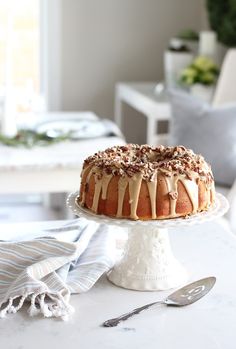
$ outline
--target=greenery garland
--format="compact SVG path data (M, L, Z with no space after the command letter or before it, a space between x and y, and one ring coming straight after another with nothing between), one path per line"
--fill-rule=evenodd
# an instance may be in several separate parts
M0 134L0 143L4 144L4 145L17 147L22 146L22 147L31 148L34 146L45 146L49 145L70 139L71 139L71 134L69 133L61 136L53 137L48 136L47 133L39 133L35 131L26 129L20 129L15 136L11 137L6 136L2 134Z
M211 28L217 33L219 41L227 46L232 47L236 47L236 0L206 0L206 6L208 11L208 15Z

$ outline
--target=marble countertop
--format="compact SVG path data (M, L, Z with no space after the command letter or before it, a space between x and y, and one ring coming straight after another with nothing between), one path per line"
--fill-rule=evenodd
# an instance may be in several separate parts
M234 270L236 263L236 240L221 220L203 224L198 226L170 230L170 237L174 253L189 271L189 281L212 275L217 277L216 285L207 296L190 306L181 308L174 308L163 306L154 307L125 322L114 328L101 328L101 323L109 318L117 316L145 303L162 299L172 291L158 292L145 292L131 291L114 286L104 277L87 293L72 296L72 304L77 311L68 322L53 319L29 318L25 306L19 313L0 320L0 347L6 349L40 349L44 348L95 349L141 348L180 349L234 349L236 344L236 323L235 319L236 305L236 274ZM4 226L0 224L0 239L4 230ZM28 224L27 229L33 226Z

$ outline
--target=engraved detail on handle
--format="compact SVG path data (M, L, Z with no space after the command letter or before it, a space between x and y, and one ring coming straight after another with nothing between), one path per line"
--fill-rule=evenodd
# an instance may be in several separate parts
M158 304L164 304L164 302L160 301L152 303L151 303L135 309L116 318L110 319L106 321L103 323L103 327L114 327L118 325L121 321L124 321L128 319L133 316L138 314L144 310L147 309L152 306Z

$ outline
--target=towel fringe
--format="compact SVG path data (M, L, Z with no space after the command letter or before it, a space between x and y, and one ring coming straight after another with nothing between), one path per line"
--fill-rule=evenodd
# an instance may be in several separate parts
M62 320L67 321L70 315L75 311L73 307L69 304L69 295L65 296L63 296L61 292L57 292L57 293L58 294L54 295L47 293L47 295L54 303L49 305L49 309L52 313L54 317L60 317Z
M14 314L19 311L22 307L26 298L26 296L24 295L20 297L18 305L15 306L12 304L13 305L9 308L8 313L14 313Z
M74 307L69 304L69 299L68 295L63 296L61 292L57 292L59 293L57 294L60 300L64 306L67 311L69 315L75 312L75 311Z
M31 297L31 304L27 311L29 314L29 315L33 317L34 316L39 314L40 313L40 309L38 307L37 309L36 302L36 297L40 294L34 294L36 293L30 295Z
M44 294L46 293L42 294L38 297L39 299L39 303L41 312L44 316L45 317L52 317L53 315L52 311L49 309L49 305L45 302L45 298L46 294Z
M11 307L12 307L13 301L14 299L11 297L10 297L7 304L5 308L3 308L0 312L0 318L4 318L8 312Z

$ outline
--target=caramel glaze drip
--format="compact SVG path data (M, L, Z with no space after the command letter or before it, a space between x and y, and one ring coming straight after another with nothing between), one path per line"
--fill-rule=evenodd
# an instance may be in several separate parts
M147 182L148 189L150 198L151 208L152 215L152 219L156 219L156 202L157 184L157 173L155 173L154 176L154 180L149 182Z
M178 182L181 181L187 193L192 204L192 212L195 213L199 210L198 193L198 188L197 179L199 179L199 173L192 171L188 171L188 177L181 171L172 173L164 168L162 171L158 170L154 170L149 178L142 171L129 175L124 172L120 176L118 183L118 203L116 217L122 217L123 206L125 193L128 186L130 209L130 218L136 220L140 218L137 215L137 210L139 197L142 181L146 181L149 193L152 219L156 219L157 217L156 209L157 193L157 183L159 171L161 175L164 175L170 200L170 209L169 216L173 217L177 216L176 209L176 205L178 198ZM92 164L88 164L83 170L81 176L85 186L89 184L91 176L94 175L95 187L91 210L97 213L100 196L104 200L106 200L107 196L108 187L114 173L108 173L102 169ZM214 201L214 179L207 181L207 201L209 205ZM86 190L84 190L80 199L80 203L83 207L85 203L86 195ZM206 175L212 175L210 169L206 168ZM191 156L197 156L193 153L190 153ZM186 150L183 146L179 148Z
M92 169L91 171L94 173L95 183L95 189L94 194L92 208L90 209L96 213L97 213L100 194L102 199L105 200L107 196L107 191L109 183L112 178L112 176L110 173L109 175L105 174L97 173Z
M137 215L137 209L141 185L143 178L141 173L130 178L126 176L124 177L120 177L118 183L118 200L117 217L122 217L124 198L127 187L128 187L130 200L129 199L130 207L130 218L136 220L140 218ZM170 198L170 211L169 215L172 217L176 217L176 205L178 197L178 189L177 191L178 181L182 182L191 201L193 209L193 213L197 212L199 207L198 198L198 186L195 180L186 179L183 175L177 175L175 176L165 177L167 188ZM107 197L107 190L110 182L113 176L97 172L94 168L87 171L86 182L88 184L92 174L94 175L95 185L94 195L91 210L97 213L100 195L104 201ZM146 181L148 188L152 215L152 219L157 219L156 212L157 186L157 172L153 177L153 181ZM208 199L207 197L208 204L214 199L214 182L207 190ZM81 200L81 205L84 205L85 199L85 190Z
M90 178L92 174L92 171L91 166L87 166L89 167L84 168L81 174L82 181L85 180L85 190L83 190L82 195L81 201L80 202L82 206L85 204L86 192L86 186L88 185Z
M102 179L102 198L104 201L107 197L107 192L108 186L113 176L111 175L113 174L106 175L108 174L105 174Z
M118 205L117 212L116 216L118 217L122 217L123 205L124 198L126 190L128 184L128 180L124 177L120 177L118 184Z
M139 218L137 215L137 209L139 196L142 180L142 174L140 173L138 174L136 174L132 177L128 179L129 187L129 193L130 201L129 199L130 207L130 218L137 220ZM121 188L118 188L118 192L120 189ZM122 205L123 207L123 202Z
M98 174L95 173L94 178L95 176L95 188L93 200L92 207L91 210L97 213L98 205L101 191L102 187L102 183L103 183L102 179L100 179Z
M165 177L165 178L168 190L170 197L170 214L172 217L176 216L176 205L178 197L178 181L181 181L184 186L187 193L190 199L192 204L193 210L192 212L195 213L197 212L199 206L198 201L198 186L194 180L190 180L185 178L181 175L175 175L177 176Z

